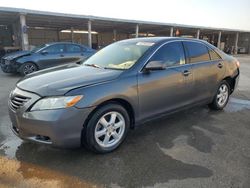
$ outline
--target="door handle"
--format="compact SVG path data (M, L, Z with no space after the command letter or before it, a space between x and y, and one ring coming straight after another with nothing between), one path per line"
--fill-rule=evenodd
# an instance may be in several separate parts
M185 76L188 76L192 73L190 71L186 70L184 71L183 72L184 77Z
M217 66L219 67L217 68L222 68L223 66L222 62L221 64L220 62Z

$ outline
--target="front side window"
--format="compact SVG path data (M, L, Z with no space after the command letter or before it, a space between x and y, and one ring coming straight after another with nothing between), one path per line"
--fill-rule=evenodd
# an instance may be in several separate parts
M55 53L60 53L64 52L64 44L58 44L50 46L44 50L47 51L47 52L52 54Z
M83 65L94 65L97 67L105 68L110 69L126 70L133 66L137 61L146 51L146 50L150 48L150 47L155 44L151 42L140 42L130 41L126 41L124 42L120 42L114 43L104 48L96 53L83 63Z
M198 42L184 41L184 45L187 52L187 58L188 58L190 63L195 63L199 62L210 61L210 57L209 56L207 47L203 44Z
M81 52L81 47L77 45L73 45L69 44L65 46L67 47L67 52L72 53L73 53Z
M157 61L163 64L167 67L175 66L183 64L185 64L184 52L183 47L181 42L172 42L167 44L166 44L163 46L154 54L150 60L151 61Z
M46 44L42 44L44 45L37 46L34 48L33 49L32 51L31 49L31 53L36 53L40 51L48 45Z

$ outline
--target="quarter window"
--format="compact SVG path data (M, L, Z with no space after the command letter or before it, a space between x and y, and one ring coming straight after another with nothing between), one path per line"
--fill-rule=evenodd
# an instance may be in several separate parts
M207 47L203 44L198 42L190 42L184 41L184 45L187 52L187 58L188 58L190 63L195 63L199 62L210 61L210 56L209 56Z
M209 53L211 60L220 60L221 58L214 50L210 49L209 48Z
M159 49L153 56L150 60L151 61L158 61L162 63L167 67L176 66L176 65L185 64L184 52L183 47L181 42L174 42L166 44Z

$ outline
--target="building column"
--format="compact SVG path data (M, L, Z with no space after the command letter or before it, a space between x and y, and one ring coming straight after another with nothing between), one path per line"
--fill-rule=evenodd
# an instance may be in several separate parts
M217 47L220 49L221 38L222 32L220 31L219 30L218 37Z
M57 42L60 42L60 30L58 29L56 30L57 34Z
M200 37L200 29L198 29L197 32L196 36L198 40Z
M21 36L20 38L19 25L17 23L13 23L12 26L13 36L12 34L13 42L13 46L18 47L20 47L20 40Z
M211 41L214 46L215 42L215 35L213 33L212 37L212 41Z
M91 26L91 20L89 20L88 23L88 45L91 49L92 47L92 33L91 28L92 24Z
M138 38L139 36L139 24L137 24L136 27L135 34L135 38Z
M22 50L28 50L29 48L29 44L27 30L26 19L26 15L24 14L20 14L20 22L21 38L21 44Z
M113 41L117 41L117 32L114 28L113 33Z
M250 54L250 35L249 33L248 40L248 54Z
M174 28L172 26L170 29L170 37L173 37Z
M235 48L234 54L237 54L238 52L238 45L239 33L237 31L235 39L235 47L234 50Z
M72 26L71 29L71 42L74 42L74 30Z

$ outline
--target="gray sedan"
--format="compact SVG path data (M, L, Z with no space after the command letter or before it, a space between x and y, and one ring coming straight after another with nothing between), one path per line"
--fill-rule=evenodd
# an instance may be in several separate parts
M78 147L82 145L95 152L102 153L113 151L122 143L130 129L147 121L196 105L204 105L208 104L211 109L222 110L226 105L230 95L236 88L239 76L239 62L208 43L202 40L178 38L158 37L154 38L143 38L126 40L114 43L104 48L80 65L74 64L44 70L26 76L18 82L15 89L11 92L9 102L9 112L12 123L11 127L14 133L23 139L60 147Z

